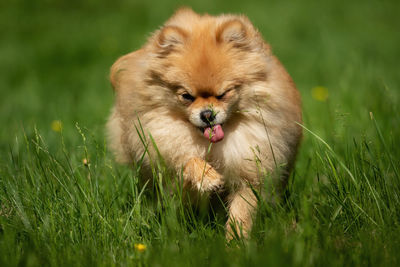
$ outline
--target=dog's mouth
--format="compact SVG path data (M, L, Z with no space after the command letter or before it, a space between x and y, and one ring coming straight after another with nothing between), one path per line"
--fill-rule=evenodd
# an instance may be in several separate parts
M199 130L203 132L203 136L213 143L216 143L220 141L224 138L224 132L222 128L222 124L216 124L214 125L210 125L206 127L202 128L199 128Z

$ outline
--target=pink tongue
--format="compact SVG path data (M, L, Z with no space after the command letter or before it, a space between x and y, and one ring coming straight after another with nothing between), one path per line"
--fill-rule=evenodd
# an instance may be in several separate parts
M212 142L215 143L221 141L224 137L224 133L222 129L221 125L217 124L218 125L214 125L212 128L210 127L205 128L204 133L203 135Z

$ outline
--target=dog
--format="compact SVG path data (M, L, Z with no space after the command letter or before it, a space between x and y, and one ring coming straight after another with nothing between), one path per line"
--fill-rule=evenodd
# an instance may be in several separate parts
M200 15L188 8L181 8L162 27L153 34L142 48L119 58L111 68L110 80L116 96L115 103L107 124L109 145L119 163L142 162L144 170L149 170L152 161L161 156L164 162L181 177L184 189L206 197L223 189L227 193L228 219L226 225L226 233L228 240L238 235L247 237L251 229L253 219L258 203L255 191L260 189L266 197L282 193L294 164L302 134L302 117L300 96L290 76L247 17L242 15ZM273 184L267 190L263 190L266 182Z

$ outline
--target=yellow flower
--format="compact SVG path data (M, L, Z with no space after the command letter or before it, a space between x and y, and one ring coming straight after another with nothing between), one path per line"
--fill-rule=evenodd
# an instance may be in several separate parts
M134 244L134 248L138 251L140 252L144 252L146 249L146 245L139 243L138 244Z
M62 128L62 122L59 120L55 120L53 121L52 121L51 125L51 129L56 132L61 132Z
M86 158L85 157L82 161L82 163L85 165L83 166L88 166L89 164L89 160Z
M312 89L312 97L316 100L321 102L325 102L327 99L329 95L328 89L325 87L321 86L317 86L313 88Z

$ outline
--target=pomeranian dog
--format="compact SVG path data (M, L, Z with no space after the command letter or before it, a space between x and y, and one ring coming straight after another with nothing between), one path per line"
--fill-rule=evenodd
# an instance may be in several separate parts
M226 226L228 239L235 235L247 236L251 229L253 216L257 208L258 201L254 191L260 190L266 197L273 198L284 189L294 162L303 131L299 125L302 121L300 96L291 78L260 34L246 16L227 15L215 16L198 14L187 7L179 10L158 30L153 34L142 48L118 59L111 68L111 82L117 98L107 125L110 146L119 162L125 163L142 162L144 170L149 170L153 160L159 156L182 180L184 189L205 196L223 189L227 197L229 212Z

